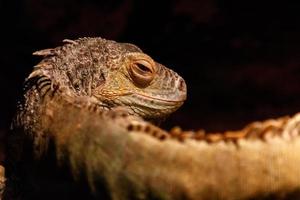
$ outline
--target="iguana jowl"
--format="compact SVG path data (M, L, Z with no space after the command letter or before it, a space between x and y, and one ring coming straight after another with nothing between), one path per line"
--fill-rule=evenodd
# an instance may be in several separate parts
M67 165L75 178L82 177L88 182L95 195L104 188L110 199L225 199L247 199L272 195L281 197L289 193L298 192L300 185L300 176L299 169L300 161L299 114L292 118L285 118L253 124L238 133L227 132L223 135L206 135L202 132L188 133L172 130L170 134L144 120L155 121L165 117L179 107L186 98L186 86L184 80L174 72L155 62L134 45L95 38L84 38L75 41L67 40L65 46L39 51L34 54L44 56L26 81L25 100L21 105L15 124L16 129L24 130L21 134L16 134L15 139L17 146L9 158L16 161L25 157L20 150L29 143L35 157L42 159L50 151L48 147L53 142L58 162ZM98 187L97 182L105 183L103 188Z

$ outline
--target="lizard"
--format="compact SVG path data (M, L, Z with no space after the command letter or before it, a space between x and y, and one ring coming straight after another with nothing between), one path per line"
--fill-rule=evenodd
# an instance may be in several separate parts
M11 134L10 149L11 153L6 157L16 166L25 157L27 163L37 162L42 163L47 161L49 152L54 153L54 162L66 168L73 176L75 180L85 180L94 197L104 189L107 199L188 199L192 200L274 198L290 197L299 193L300 175L298 168L300 161L298 154L300 150L299 126L300 115L250 124L244 130L233 132L229 131L222 134L208 134L203 131L182 131L178 127L168 132L151 123L165 118L180 107L186 99L186 85L184 80L175 72L156 62L133 44L117 42L100 38L84 38L76 40L65 40L66 44L60 47L38 51L33 54L45 57L34 69L26 81L24 101L20 103L19 110L14 123L14 129L21 130ZM6 171L11 171L9 163Z
M112 118L120 118L114 126L128 130L136 124L145 127L150 132L160 134L156 137L164 137L168 135L157 127L142 120L159 122L180 107L186 99L186 83L177 73L155 61L135 45L127 43L118 43L114 41L100 38L81 38L77 40L64 40L64 45L56 48L41 50L32 54L45 57L42 61L34 67L34 69L25 82L24 91L25 89L24 99L18 105L18 113L13 123L15 129L21 128L23 135L9 138L16 147L10 146L9 149L17 149L10 155L10 160L16 161L25 148L20 148L23 144L28 144L33 147L33 156L39 158L46 154L51 139L59 148L57 137L56 133L48 130L49 126L44 124L53 121L47 117L55 119L58 117L54 106L59 105L70 106L75 109L82 109L89 113L96 113L98 119L92 119L103 126L112 126L108 121ZM69 133L59 133L59 135L68 138L68 134L73 132L71 129ZM25 142L15 142L23 137ZM81 114L76 116L82 118ZM101 132L106 131L104 127Z

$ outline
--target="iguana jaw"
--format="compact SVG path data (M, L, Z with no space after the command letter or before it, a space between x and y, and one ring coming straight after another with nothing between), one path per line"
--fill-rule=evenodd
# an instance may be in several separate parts
M183 95L179 97L177 98L179 99L166 99L158 97L146 95L141 93L135 93L137 94L133 94L139 97L143 98L150 101L153 100L151 101L156 101L158 104L158 102L165 105L175 106L178 105L182 105L185 100L186 100L186 96L184 95Z
M112 109L116 107L122 107L126 108L131 114L140 116L145 119L152 119L154 118L161 119L166 117L177 110L184 102L186 96L182 96L182 98L177 100L169 99L164 99L158 96L152 96L146 95L142 93L130 92L123 92L122 94L118 94L106 96L102 94L103 95L95 95L95 97L100 104L99 105L103 106L109 109Z

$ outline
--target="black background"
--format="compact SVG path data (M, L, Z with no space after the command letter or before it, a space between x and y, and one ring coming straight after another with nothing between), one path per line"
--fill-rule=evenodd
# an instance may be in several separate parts
M198 129L203 128L209 131L220 131L232 129L237 129L254 120L260 120L295 113L300 110L300 89L299 85L300 71L300 3L287 3L283 1L274 2L253 0L235 1L202 0L152 1L130 0L83 0L79 1L69 0L13 0L9 1L0 1L0 16L1 32L0 51L1 55L0 64L0 132L4 135L9 125L14 112L17 98L22 92L22 82L39 59L32 56L32 52L40 49L53 47L61 45L61 41L66 38L71 39L87 36L98 36L123 42L130 42L139 46L156 60L173 69L183 76L188 86L188 99L184 106L165 123L164 127L169 128L176 124L186 129Z

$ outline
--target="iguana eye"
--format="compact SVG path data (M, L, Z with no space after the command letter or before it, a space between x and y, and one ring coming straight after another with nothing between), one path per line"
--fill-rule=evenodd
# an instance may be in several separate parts
M151 69L148 67L140 63L136 63L135 65L137 66L138 70L142 73L152 73Z
M147 87L151 82L154 78L155 73L155 69L152 63L149 62L145 60L135 60L131 65L128 70L129 72L129 74L134 82L138 87Z

